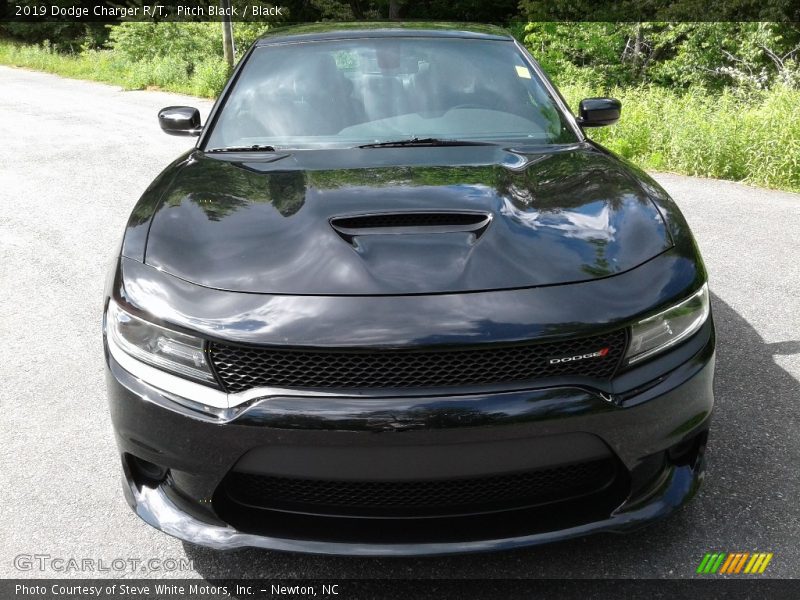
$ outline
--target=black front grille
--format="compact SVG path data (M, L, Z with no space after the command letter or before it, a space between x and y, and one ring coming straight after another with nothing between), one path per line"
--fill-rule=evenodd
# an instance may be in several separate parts
M508 474L470 478L398 481L364 481L303 479L238 472L231 472L225 480L224 488L228 496L238 503L261 508L318 514L388 516L438 515L513 509L566 499L595 492L604 488L612 482L616 473L616 465L612 458L608 458Z
M568 375L608 380L614 373L626 346L625 329L603 335L555 342L505 345L489 344L452 349L404 350L382 349L360 350L309 350L214 343L210 346L211 360L222 382L230 392L239 392L255 387L356 389L363 388L419 388L473 385L488 385L535 380L545 377ZM553 359L570 358L607 349L606 355L552 363Z

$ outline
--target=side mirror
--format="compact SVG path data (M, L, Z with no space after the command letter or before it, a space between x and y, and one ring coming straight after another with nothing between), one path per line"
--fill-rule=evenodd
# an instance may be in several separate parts
M610 125L618 121L621 114L621 102L613 98L588 98L581 101L579 107L579 116L578 123L584 127L596 127Z
M182 106L172 106L161 109L158 114L159 125L164 132L170 135L183 136L198 136L202 130L200 114L197 108Z

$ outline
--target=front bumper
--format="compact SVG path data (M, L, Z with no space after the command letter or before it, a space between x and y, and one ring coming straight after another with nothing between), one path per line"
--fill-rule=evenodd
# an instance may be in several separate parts
M553 531L506 537L452 542L379 543L373 542L329 541L260 535L241 532L230 526L206 522L184 510L176 504L162 486L137 485L126 466L126 498L136 514L153 527L184 541L219 550L253 547L275 550L324 554L370 556L395 556L428 555L505 550L548 543L600 532L623 533L669 515L694 495L702 479L703 465L701 456L695 464L680 466L670 466L639 502L624 504L608 518Z
M152 526L188 542L219 549L258 547L280 550L353 555L416 555L496 550L539 544L599 532L623 532L670 514L695 494L703 475L705 442L713 405L714 335L710 319L702 331L664 361L672 361L669 372L618 396L616 403L590 389L565 386L480 394L369 399L365 398L276 396L256 401L225 420L214 420L185 409L167 395L127 372L107 353L107 374L111 413L122 457L126 497L135 512ZM606 453L620 466L614 485L597 494L536 507L494 513L413 519L360 518L351 515L325 516L247 509L242 519L221 496L221 484L232 470L241 469L301 478L384 479L475 477L594 457ZM141 465L157 466L156 475Z

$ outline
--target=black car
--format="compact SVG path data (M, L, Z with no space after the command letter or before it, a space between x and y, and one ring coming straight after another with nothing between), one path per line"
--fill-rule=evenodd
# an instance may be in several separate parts
M108 283L104 327L109 401L131 507L150 525L189 542L220 549L248 546L309 552L351 554L431 554L519 547L596 532L623 532L672 513L695 493L703 475L704 453L713 402L714 338L706 271L686 222L668 194L649 176L585 137L584 128L616 122L621 104L607 97L583 100L577 119L526 49L502 31L339 27L276 31L256 42L238 66L203 127L192 107L166 107L158 116L166 133L200 136L196 145L159 174L134 209Z

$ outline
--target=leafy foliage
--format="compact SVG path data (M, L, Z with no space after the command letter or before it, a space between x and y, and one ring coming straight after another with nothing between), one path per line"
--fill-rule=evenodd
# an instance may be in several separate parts
M214 22L127 22L110 27L110 46L131 61L151 60L157 57L179 56L189 63L196 63L213 56L222 56L221 24ZM239 58L254 40L267 30L266 25L259 23L236 23L234 27L234 44Z
M215 22L127 22L111 27L109 44L113 49L115 58L127 64L123 86L134 88L142 88L154 86L172 90L189 92L200 96L213 97L219 94L231 72L222 58L223 54L220 24ZM234 43L237 59L241 57L253 42L267 30L263 23L237 23L234 28Z
M498 23L507 22L517 17L519 11L518 0L496 0L489 2L481 0L290 0L282 3L289 11L293 21L304 21L332 20L347 21L366 19L407 19L467 21L490 23Z
M529 22L525 28L524 41L554 79L573 80L604 86L649 84L682 89L698 86L714 93L732 87L745 94L777 84L800 90L800 28L795 24L736 22L690 23L610 23L606 22L582 23Z
M34 22L12 21L0 22L0 35L29 43L41 43L48 41L51 46L62 52L75 52L85 48L96 48L102 45L107 39L107 28L101 23L82 23L75 21L46 21ZM46 4L38 0L15 0L14 6L42 9L51 6L68 7L75 3L70 0L51 0ZM11 15L11 2L6 9Z

